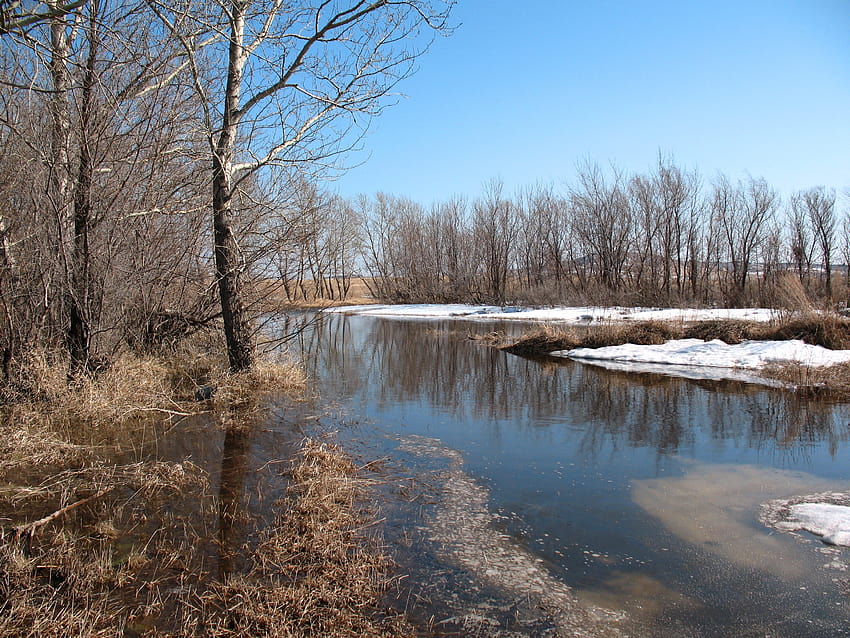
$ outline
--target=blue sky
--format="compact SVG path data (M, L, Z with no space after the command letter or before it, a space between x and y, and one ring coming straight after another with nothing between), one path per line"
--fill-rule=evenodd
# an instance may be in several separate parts
M362 155L351 159L364 162L338 179L334 188L344 196L382 191L409 196L425 204L457 194L475 197L487 179L501 178L509 191L541 181L563 187L574 178L577 162L585 159L614 164L629 173L648 170L660 150L673 155L681 167L698 169L707 180L721 171L733 178L762 175L783 195L800 188L822 184L842 190L850 186L850 0L680 0L676 1L624 0L460 0L452 19L458 26L451 38L439 38L419 63L419 71L399 88L407 96L374 121Z

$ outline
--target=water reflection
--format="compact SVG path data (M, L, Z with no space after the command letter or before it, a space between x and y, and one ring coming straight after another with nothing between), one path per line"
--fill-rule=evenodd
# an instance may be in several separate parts
M847 410L824 402L801 399L788 392L735 381L686 380L655 374L639 374L607 370L570 361L544 363L509 355L464 336L466 332L489 332L490 326L469 323L465 332L454 323L377 320L371 318L330 316L301 336L300 348L321 386L342 396L365 398L380 405L394 402L427 403L458 418L511 423L522 428L549 428L560 422L583 432L582 446L585 454L596 454L608 446L647 447L662 455L692 453L699 440L705 439L720 447L731 445L779 453L778 457L804 456L812 445L825 443L831 456L848 440Z
M786 538L775 538L757 520L760 500L817 486L841 488L850 481L849 406L798 398L790 392L733 381L687 380L661 375L614 371L570 361L536 361L509 355L468 337L494 330L485 324L329 316L301 333L298 347L324 400L336 401L362 426L339 432L411 467L417 479L423 474L398 446L398 440L417 435L436 440L461 455L464 475L487 491L488 507L499 514L499 529L537 558L561 582L592 601L634 612L651 627L640 636L739 635L830 636L848 621L839 590L821 568L822 559L814 545L802 549ZM399 517L388 514L386 530L396 531L417 582L428 582L428 551L412 541L425 501L409 504L400 492ZM435 571L461 579L470 573L440 565ZM308 317L292 317L292 327ZM777 555L782 564L769 564Z
M248 455L250 443L249 429L243 426L232 424L226 429L222 454L219 494L218 513L219 580L224 583L226 578L235 571L235 562L239 554L241 533L247 517L244 489L245 479L248 468Z

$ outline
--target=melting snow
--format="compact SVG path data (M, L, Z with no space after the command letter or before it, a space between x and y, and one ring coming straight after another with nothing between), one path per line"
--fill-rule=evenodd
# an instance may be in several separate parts
M780 524L780 528L788 530L795 530L802 529L818 536L826 543L831 545L850 546L850 506L827 503L801 503L790 506L788 520Z
M532 308L508 306L453 304L408 304L404 305L365 305L329 308L324 312L400 318L439 319L502 320L586 324L615 321L644 321L655 320L688 322L704 320L731 319L755 321L769 321L776 317L776 311L762 308L728 309L692 309L605 307L576 307Z
M576 359L597 360L626 363L717 368L759 370L771 363L796 363L808 366L828 366L850 361L850 351L837 351L807 344L799 340L777 341L746 341L736 345L730 345L719 340L705 341L698 339L670 340L663 345L639 345L629 344L596 348L581 348L564 351L553 352L552 356L564 356Z
M820 537L823 542L830 545L850 547L850 492L824 492L821 493L769 501L762 505L760 518L764 524L785 531L793 532L803 530ZM847 569L846 564L838 560L841 569ZM830 567L837 566L830 563Z

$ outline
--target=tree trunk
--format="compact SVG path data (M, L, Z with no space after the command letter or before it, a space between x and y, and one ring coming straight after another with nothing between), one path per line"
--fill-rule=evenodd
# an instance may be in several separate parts
M222 128L213 155L213 214L215 263L228 357L231 370L235 372L250 369L254 362L254 351L250 326L244 304L244 291L242 281L243 266L238 246L233 230L232 200L234 191L233 178L233 159L238 130L238 111L244 67L247 57L243 42L244 37L245 3L234 1L232 9L228 70Z
M91 256L89 244L89 234L92 222L92 193L93 159L90 145L92 112L98 50L98 2L91 3L91 10L88 38L89 49L83 81L80 111L80 141L79 162L73 213L74 229L73 256L71 271L71 283L68 297L69 323L67 342L70 359L70 374L75 375L87 370L91 352L90 300L91 292Z
M231 190L229 175L216 156L214 160L213 199L214 231L214 250L216 270L228 357L231 370L235 372L246 370L252 367L254 360L254 353L250 327L243 301L244 293L241 274L242 267L237 243L232 229Z

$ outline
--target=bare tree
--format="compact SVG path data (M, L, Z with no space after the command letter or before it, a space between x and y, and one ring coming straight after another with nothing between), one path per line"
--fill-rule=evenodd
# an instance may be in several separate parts
M185 66L166 34L154 29L145 4L91 0L70 13L60 12L22 37L14 33L3 41L13 53L14 65L5 60L0 81L17 111L7 110L0 124L7 137L20 145L29 161L31 204L17 208L21 223L11 230L26 258L28 273L18 270L13 279L27 290L28 311L18 302L15 312L35 320L36 339L53 343L60 335L70 355L72 373L89 368L97 340L106 350L116 346L130 324L140 325L134 311L166 289L174 289L188 260L197 262L194 232L185 234L177 245L164 230L195 229L192 210L198 210L196 183L184 157L194 142L186 119L192 115L185 85L175 80ZM135 270L128 264L144 262L146 268ZM38 119L51 123L42 133Z
M801 194L804 203L808 214L814 236L821 254L822 264L825 281L824 285L827 299L831 300L833 295L831 274L832 268L832 256L835 249L835 191L821 186L809 189Z
M578 185L571 189L570 201L574 234L583 246L592 268L606 291L610 293L619 292L623 285L626 266L632 248L632 219L622 174L615 170L609 183L597 164L586 164L579 170Z
M476 248L480 251L479 258L487 298L496 303L505 303L507 295L508 277L513 265L520 228L519 217L516 213L514 203L503 196L503 186L501 181L493 179L485 184L483 196L472 202L472 221Z
M184 46L192 61L196 87L205 108L205 123L210 152L215 265L230 367L235 371L251 368L254 358L251 327L243 297L243 279L249 274L234 226L241 211L234 206L240 186L256 172L316 171L338 163L340 156L355 144L363 123L383 109L394 85L413 71L414 60L426 49L433 33L446 31L451 1L429 0L326 1L308 0L285 4L279 0L222 0L210 3L203 11L187 3L170 4L151 0L151 5ZM220 42L198 53L196 43L210 34L220 34Z
M722 174L715 183L712 198L713 215L722 234L731 272L731 286L727 287L727 302L736 305L746 302L746 289L748 277L755 257L765 238L765 229L772 220L778 203L778 197L764 179L749 178L746 183L739 183L735 187Z
M814 244L810 230L810 222L804 198L801 193L796 193L791 196L789 204L788 215L789 247L791 258L801 284L806 285L811 272L814 248Z
M32 29L38 25L60 19L84 6L90 0L72 0L65 2L59 2L55 0L48 0L44 2L21 0L6 0L0 4L0 35L16 33L20 34Z

